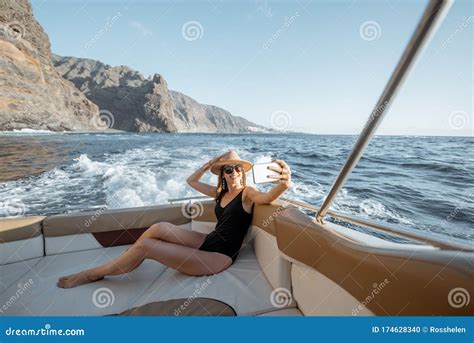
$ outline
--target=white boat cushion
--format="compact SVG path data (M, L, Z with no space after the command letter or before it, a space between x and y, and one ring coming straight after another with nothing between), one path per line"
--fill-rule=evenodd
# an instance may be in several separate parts
M211 276L191 277L171 269L167 269L137 301L133 306L141 306L149 302L167 300L181 298L188 298L191 300L196 297L205 297L219 300L224 302L233 307L238 315L257 315L261 313L276 309L271 302L272 287L267 280L259 266L252 248L251 244L246 244L242 248L234 264L223 272Z
M44 255L44 246L43 237L44 236L40 235L35 237L7 242L4 243L0 243L0 265L3 265L16 262L34 258L40 257Z
M280 255L277 243L276 237L263 230L256 226L252 226L252 234L254 237L254 248L257 260L265 275L273 287L274 288L284 288L291 292L291 263Z
M29 272L43 257L36 257L38 258L29 259L21 261L0 266L0 294L2 293L12 285L22 278L22 276ZM2 302L0 305L4 305Z
M214 230L216 225L216 222L201 221L193 220L192 221L191 228L194 232L195 231L207 234Z
M50 255L71 252L94 249L103 248L103 247L97 240L92 233L85 233L81 234L74 234L62 236L49 237L45 237L45 251L46 255ZM176 226L187 229L191 229L191 222L190 222Z
M374 315L367 307L363 307L360 302L344 289L336 283L314 269L300 263L292 263L292 273L291 271L293 290L293 295L298 305L298 307L305 316L349 316L353 315L366 316L370 316Z
M65 253L77 251L88 250L94 249L103 248L102 246L96 239L92 233L86 233L82 234L76 234L63 236L49 237L45 237L45 251L46 255L49 255Z
M191 230L191 221L189 222L184 224L178 225L176 226L180 226L179 227Z
M235 263L225 271L212 276L192 277L166 267L157 261L147 260L138 268L130 273L118 276L107 277L103 280L70 289L62 289L55 286L59 277L97 266L110 261L119 255L131 245L121 246L45 256L27 272L7 288L0 296L0 303L9 305L1 309L1 315L40 316L98 316L118 313L150 302L180 298L206 297L222 301L233 307L239 315L257 315L281 309L272 304L272 293L273 289L259 266L251 244L244 244ZM32 286L18 296L18 283L24 283L31 279Z
M46 256L28 272L22 276L18 282L24 283L31 279L33 286L28 288L19 297L17 293L18 289L16 282L0 295L0 304L9 304L1 309L1 315L24 316L98 316L118 313L131 308L139 296L143 294L166 268L165 266L156 261L146 260L135 270L127 274L107 277L103 280L70 289L57 288L56 284L59 277L95 267L107 262L118 256L131 245Z

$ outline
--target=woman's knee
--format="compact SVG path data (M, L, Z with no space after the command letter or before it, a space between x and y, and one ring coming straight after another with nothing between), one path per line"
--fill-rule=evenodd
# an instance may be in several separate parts
M155 223L148 228L145 232L145 233L149 234L160 231L164 228L163 222L157 222L159 223Z
M152 249L156 250L160 241L159 239L147 237L144 237L136 242L134 245L135 250L139 253L145 254L145 255Z
M149 237L158 238L162 237L166 234L167 228L167 223L165 222L159 222L150 226L139 238L139 240L141 240L145 238L151 238Z
M140 237L137 241L127 249L127 252L137 255L138 255L145 252L145 245L143 244L144 240L145 239L149 239L145 237Z

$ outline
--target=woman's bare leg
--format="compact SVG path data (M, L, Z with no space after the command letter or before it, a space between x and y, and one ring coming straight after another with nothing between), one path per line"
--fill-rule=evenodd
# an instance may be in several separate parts
M161 222L153 225L140 236L135 245L139 244L144 238L151 238L181 245L197 249L201 246L206 236L205 234L199 232L188 230L167 222ZM145 254L140 254L137 252L128 252L133 246L114 260L102 266L92 269L90 274L94 277L102 277L108 275L110 276L123 274L134 270L143 262L146 257Z
M146 238L140 243L146 252L146 258L154 259L169 267L188 275L195 276L210 275L218 273L224 270L232 264L232 258L220 253L203 251L177 244L150 238Z
M163 241L174 244L176 246L183 246L195 251L201 245L207 235L179 227L170 223L162 222L153 225L141 235L139 239L128 249L121 255L112 261L101 266L86 270L78 273L63 277L59 279L57 285L63 288L68 288L75 287L79 285L103 279L107 275L112 276L127 273L135 269L148 257L146 249L143 249L142 241L146 239L151 239L155 241Z

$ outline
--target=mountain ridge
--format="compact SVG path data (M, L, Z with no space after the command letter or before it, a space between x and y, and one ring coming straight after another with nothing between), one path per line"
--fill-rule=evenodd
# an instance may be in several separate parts
M177 91L169 90L166 80L157 73L146 78L139 72L123 65L114 67L102 62L88 58L64 57L52 53L49 38L42 26L34 17L30 0L1 0L0 8L0 130L5 131L29 129L34 130L65 131L101 131L113 129L134 132L171 132L236 133L271 132L272 130L256 124L240 116L234 116L229 112L217 106L201 104L189 96Z
M219 133L248 133L255 132L253 128L259 129L264 133L267 129L239 116L235 116L220 107L213 105L201 104L191 97L178 91L168 89L167 83L161 75L156 73L145 78L141 73L127 66L113 66L94 59L52 54L53 65L64 78L70 81L103 111L109 111L114 117L114 129L136 132L196 132Z

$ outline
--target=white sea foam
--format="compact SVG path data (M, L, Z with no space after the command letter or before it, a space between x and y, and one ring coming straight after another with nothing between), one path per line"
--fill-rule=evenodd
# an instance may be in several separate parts
M126 208L133 207L148 206L167 203L168 199L185 196L196 195L192 189L186 184L186 179L192 172L191 167L188 172L183 174L183 168L177 168L172 162L165 168L148 167L140 165L147 164L144 158L140 164L134 164L131 158L138 160L137 151L131 151L118 158L113 158L109 161L105 162L92 161L87 155L82 155L76 160L78 169L85 177L98 177L103 184L108 208ZM151 151L146 151L149 160Z
M48 130L39 130L27 128L24 128L19 130L15 129L14 128L13 132L23 133L32 134L50 134L55 133L55 132Z
M366 218L379 219L385 220L390 219L394 220L404 225L413 225L414 223L408 219L402 216L395 211L389 209L381 203L373 199L361 199L349 193L344 187L336 198L333 207L337 211L350 214L361 215Z
M53 134L57 134L60 132L56 132L48 130L39 130L27 128L22 128L24 129L15 129L11 131L0 131L1 134L21 134L36 135Z
M101 208L105 205L110 208L125 208L164 204L171 198L201 195L185 182L188 176L207 161L231 148L236 149L241 157L254 163L267 162L275 158L283 158L291 167L294 162L293 185L283 196L317 206L321 205L332 181L328 173L319 174L317 169L297 168L297 163L304 165L313 160L315 164L319 156L308 156L307 152L317 149L335 160L341 160L341 151L347 142L342 138L314 137L314 141L283 136L284 142L273 140L273 136L259 135L230 136L226 140L220 135L213 136L188 135L190 136L131 134L65 133L60 142L51 138L50 146L57 144L61 157L56 168L50 171L11 181L0 183L0 217L4 217L14 209L25 209L26 215L76 212ZM372 185L354 181L349 189L343 189L336 199L331 209L336 211L379 221L395 222L407 227L416 227L445 233L445 228L439 227L443 219L438 209L445 205L448 213L457 206L455 196L451 199L437 195L438 188L443 189L434 176L425 177L425 172L421 175L414 174L413 189L425 196L414 199L407 198L402 207L397 201L397 195L382 194L378 197L371 196L379 188L369 189ZM420 139L415 142L413 138L408 139L392 138L388 141L380 137L370 153L371 159L365 161L372 169L365 169L377 178L378 168L372 165L378 158L386 171L397 174L392 180L386 180L389 187L403 183L408 173L387 162L389 156L394 155L386 149L405 151L409 159L416 159L421 148L430 154L439 153ZM473 162L465 153L468 142L449 142L451 160L469 167ZM462 237L470 237L466 229L469 225L465 219L460 225L460 215L450 223L450 234ZM459 180L451 175L444 178L455 186L445 186L454 195L458 190L461 198L463 178ZM433 213L417 217L418 203L434 200ZM18 130L17 132L0 132L1 135L22 135L27 139L28 135L59 133ZM207 173L202 177L201 182L215 185L217 180L215 174ZM268 191L274 184L268 183L254 186L261 191ZM334 168L332 159L328 165L323 161L318 161L318 168ZM253 184L251 172L247 176L248 184ZM411 212L412 221L405 217ZM78 152L84 154L73 160ZM463 209L465 218L467 210ZM297 173L304 170L304 174Z
M61 211L73 211L93 209L105 205L109 208L126 208L164 204L171 198L201 195L186 183L186 178L206 161L217 155L220 151L199 147L179 147L164 150L153 146L127 150L119 154L106 154L96 159L85 154L81 155L66 167L56 168L29 181L20 180L4 183L6 194L3 201L21 200L27 205L27 210L44 209L46 202L49 207L61 208ZM375 200L363 200L343 189L336 199L332 208L337 211L369 217L373 219L392 219L409 226L412 222ZM320 183L306 183L300 178L293 176L293 186L282 196L320 206L327 191ZM269 154L256 154L240 148L238 152L241 157L255 163L269 162L274 158ZM273 187L273 183L254 185L251 172L247 176L247 183L262 191L267 191ZM206 183L214 185L217 183L217 176L207 172L201 180ZM0 216L4 215L0 206ZM71 197L78 200L71 202ZM97 195L103 193L102 198Z
M392 219L404 225L413 225L413 222L394 211L389 209L381 203L372 199L363 200L354 195L350 194L347 189L342 189L332 205L333 209L342 213L357 215L361 215L366 218L379 219L383 220ZM301 181L297 178L293 177L292 183L292 187L286 191L283 197L299 201L306 202L317 207L321 206L328 190L319 183L315 182L311 184ZM260 154L256 155L243 151L242 156L255 163L263 163L272 161L274 158L268 154ZM273 183L254 185L251 176L247 178L247 184L256 186L260 191L267 191L273 187Z
M144 169L139 169L132 165L129 166L117 163L110 163L93 161L86 155L81 155L77 160L77 168L85 177L98 177L103 184L105 190L107 202L107 206L111 208L123 208L143 206L155 204L155 201L159 200L160 191L158 187L156 175L151 171Z

